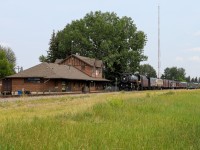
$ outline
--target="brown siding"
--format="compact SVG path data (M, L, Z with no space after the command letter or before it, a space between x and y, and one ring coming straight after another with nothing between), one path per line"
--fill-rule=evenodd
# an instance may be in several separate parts
M84 73L90 76L92 76L92 67L88 65L85 65L85 70L84 71L82 70Z
M80 82L76 81L72 81L71 83L72 87L72 91L82 91L83 83L82 83L79 81Z
M59 82L57 86L56 86L55 82L57 81L53 80L46 80L42 83L34 83L24 82L24 79L12 79L12 92L16 92L20 90L22 90L34 92L50 92L48 91L54 92L56 91L61 92L61 85L59 85Z
M103 89L103 83L101 82L90 82L90 91L94 91L92 92L97 91L102 91Z
M97 92L98 91L102 91L104 89L103 84L102 82L96 82L95 87Z
M34 92L41 91L42 87L42 84L38 83L24 83L24 79L12 79L12 91L15 92L19 91L20 90L24 90Z
M99 68L95 67L97 68L93 67L92 72L92 77L97 78L102 78L102 68Z
M70 57L61 63L61 65L71 65L75 67L76 68L89 76L96 78L102 78L102 68L98 68L91 66L77 58L73 56Z
M89 87L90 91L95 91L95 82L91 81L90 80Z
M60 81L59 80L55 80L51 79L49 80L45 80L44 83L40 83L43 85L41 85L42 87L41 91L46 92L62 92L62 86Z
M24 81L23 77L22 79L12 79L12 92L16 94L20 90L30 91L31 93L48 92L82 92L85 86L89 87L89 91L99 91L103 90L103 83L101 82L91 82L71 80L52 80L54 79L49 80L45 80L41 83L34 83L24 82Z
M90 66L84 62L80 60L73 56L70 57L61 63L61 65L71 65L78 69L79 70L90 76L92 76L92 70L91 66Z

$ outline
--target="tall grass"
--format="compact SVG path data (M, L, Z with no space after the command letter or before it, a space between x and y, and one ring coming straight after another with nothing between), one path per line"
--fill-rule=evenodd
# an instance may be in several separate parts
M76 97L64 97L52 99L46 99L34 101L27 101L5 102L0 104L0 149L75 149L200 149L200 91L188 91L161 91L157 92L153 91L149 92L115 93L109 94L91 95Z

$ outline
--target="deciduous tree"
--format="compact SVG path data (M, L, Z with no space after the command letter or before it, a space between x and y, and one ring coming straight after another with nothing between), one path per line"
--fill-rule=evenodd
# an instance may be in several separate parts
M186 79L185 74L186 76L185 69L183 68L172 67L170 68L166 68L164 71L164 75L163 73L162 78L164 78L174 80L182 81L186 81Z
M15 69L14 69L16 65L16 58L15 54L10 47L5 47L0 45L0 51L4 51L6 56L7 61L11 64L11 69L12 67L13 72L15 72Z
M147 64L144 64L140 66L140 70L139 73L143 75L145 75L149 77L157 77L156 72L156 71L151 65Z
M127 17L119 17L114 13L108 13L110 12L103 13L99 11L89 13L82 19L73 21L69 24L62 30L55 33L54 31L50 40L50 46L47 52L47 61L53 62L57 59L65 58L71 54L78 53L83 56L90 57L103 60L105 68L106 77L110 79L114 79L117 74L124 72L135 72L139 66L140 62L146 60L147 58L143 53L143 49L147 41L146 36L143 31L138 31L136 26L131 18Z
M11 75L13 72L13 65L10 63L9 62L6 57L6 55L5 51L0 50L0 79L5 77L6 76Z

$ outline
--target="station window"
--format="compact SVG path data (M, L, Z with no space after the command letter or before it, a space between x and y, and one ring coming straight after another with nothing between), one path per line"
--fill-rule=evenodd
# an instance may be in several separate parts
M90 86L93 87L95 86L95 82L91 81Z
M40 78L27 78L23 80L25 81L23 82L28 83L41 83L41 82Z

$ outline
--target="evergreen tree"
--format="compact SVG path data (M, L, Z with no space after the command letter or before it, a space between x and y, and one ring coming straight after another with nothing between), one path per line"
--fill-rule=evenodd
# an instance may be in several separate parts
M50 41L49 46L49 50L47 51L47 55L48 54L46 59L44 61L45 56L41 55L39 59L44 59L41 61L54 62L57 58L61 58L59 56L60 51L59 53L58 48L58 42L56 38L56 34L54 30L53 31Z
M39 61L42 62L46 62L47 60L47 58L43 55L42 54L39 58Z
M187 78L186 76L186 81L188 82L192 81L191 80L189 75Z

